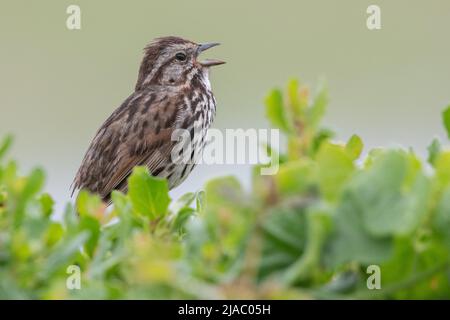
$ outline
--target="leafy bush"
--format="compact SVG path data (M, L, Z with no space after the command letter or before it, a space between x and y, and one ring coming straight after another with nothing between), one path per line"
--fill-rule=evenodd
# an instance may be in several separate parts
M253 185L250 191L244 190L237 179L230 177L217 178L206 183L204 192L190 193L171 203L166 181L151 177L145 168L136 167L129 181L129 194L115 192L112 196L114 207L109 211L97 196L81 191L74 206L68 204L61 220L52 219L53 198L41 191L44 181L44 171L36 168L27 176L20 176L15 162L3 160L12 139L8 138L0 145L0 297L49 299L84 298L112 299L117 298L290 298L450 298L450 151L442 149L437 139L429 146L429 165L417 157L412 150L372 149L364 160L360 158L363 147L361 139L355 135L343 144L332 141L333 133L319 126L327 104L326 90L320 90L311 102L307 88L291 80L285 97L280 90L272 90L266 99L266 112L271 123L285 134L287 141L287 152L279 155L280 167L277 175L261 176L257 165L254 169ZM369 265L379 266L381 273L381 290L367 289ZM81 273L81 289L68 290L66 284L72 273L71 265L79 266ZM444 113L444 123L450 135L450 107ZM273 157L276 153L268 146L268 151Z

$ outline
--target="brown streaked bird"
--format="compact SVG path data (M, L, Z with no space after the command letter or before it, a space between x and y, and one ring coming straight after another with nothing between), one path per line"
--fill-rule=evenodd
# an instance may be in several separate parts
M111 115L98 130L88 149L72 184L72 195L75 190L84 189L97 194L107 203L111 203L110 196L113 190L127 191L127 179L135 166L147 166L153 176L166 178L170 189L179 185L189 174L195 165L195 157L201 152L205 144L205 136L215 116L216 102L211 89L209 78L209 67L225 63L215 59L197 60L200 53L219 44L215 43L198 44L178 37L164 37L156 39L144 49L144 56L140 67L135 90ZM172 152L176 144L172 135L179 129L183 129L190 133L192 150L189 161L173 161Z

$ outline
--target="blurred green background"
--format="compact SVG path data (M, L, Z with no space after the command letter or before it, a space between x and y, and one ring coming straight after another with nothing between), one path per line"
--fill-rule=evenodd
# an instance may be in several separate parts
M153 38L166 35L178 35L198 42L217 41L224 45L208 52L208 56L227 60L227 64L214 69L211 78L218 105L215 128L267 128L262 101L267 91L275 85L283 86L289 77L300 77L304 82L315 83L319 79L326 79L332 101L324 124L334 129L342 140L357 132L368 147L396 145L411 146L423 155L432 137L444 135L439 112L450 102L450 44L448 40L450 28L450 2L445 0L415 1L408 0L384 1L347 0L343 1L306 0L298 1L115 1L97 0L49 1L0 0L0 136L11 131L16 137L13 154L26 169L38 164L44 166L49 175L47 189L57 200L60 207L69 197L69 186L87 147L96 130L104 120L133 90L144 46ZM184 184L173 192L174 196L200 188L209 177L230 173L238 175L245 184L250 175L248 166L202 166L196 169ZM82 12L82 30L72 32L66 28L66 8L71 4L80 5ZM370 31L366 28L366 8L371 4L380 5L382 12L382 30Z

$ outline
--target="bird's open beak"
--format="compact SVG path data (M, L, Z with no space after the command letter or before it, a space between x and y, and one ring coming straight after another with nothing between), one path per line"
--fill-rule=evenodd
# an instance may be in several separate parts
M202 66L209 67L224 64L225 62L221 60L215 59L206 59L204 60L199 62ZM220 45L220 43L207 43L203 44L198 45L197 54L198 55L202 52L210 48Z

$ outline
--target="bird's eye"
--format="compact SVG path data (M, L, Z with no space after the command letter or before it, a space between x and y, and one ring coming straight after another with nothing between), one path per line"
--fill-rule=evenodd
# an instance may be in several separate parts
M178 52L175 56L176 59L180 61L185 61L187 57L185 53L181 52Z

